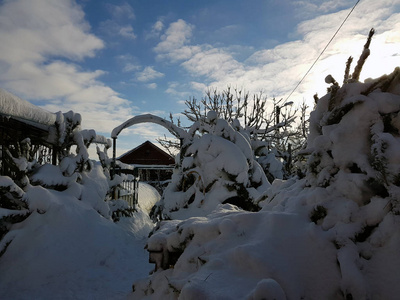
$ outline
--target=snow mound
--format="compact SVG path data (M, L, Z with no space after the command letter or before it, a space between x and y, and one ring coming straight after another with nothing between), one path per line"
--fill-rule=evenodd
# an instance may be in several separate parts
M161 196L155 188L149 184L148 184L144 182L139 182L138 197L139 197L138 202L140 208L144 210L148 215L156 203L160 201L161 197Z
M134 231L125 229L100 215L87 203L80 201L67 193L48 190L41 187L33 187L27 191L27 197L32 198L46 202L46 212L33 211L26 220L16 225L10 232L14 237L0 261L0 299L123 299L130 289L132 276L145 276L150 268L146 264L146 254L143 249L144 240L138 240L137 235L146 225L150 231L149 222L136 227Z
M159 251L164 248L170 252L182 252L173 269L161 270L154 273L150 278L135 282L131 299L178 299L211 299L332 299L338 296L340 277L336 264L336 249L323 230L297 214L267 212L267 211L255 213L239 211L230 205L225 205L208 217L191 218L182 222L168 221L150 238L147 244L149 250Z

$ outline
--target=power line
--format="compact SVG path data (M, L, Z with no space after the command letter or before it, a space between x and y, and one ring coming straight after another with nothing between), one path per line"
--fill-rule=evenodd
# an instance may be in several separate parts
M314 66L325 51L336 36L337 34L343 26L344 24L350 16L358 4L361 0L358 0L348 14L344 20L334 34L325 47L308 70L302 78L288 96L284 102L285 103L291 96L300 85L309 73Z

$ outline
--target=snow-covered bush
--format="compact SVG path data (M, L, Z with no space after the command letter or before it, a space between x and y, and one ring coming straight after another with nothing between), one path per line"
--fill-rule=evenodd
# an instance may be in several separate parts
M268 190L266 199L260 203L262 210L258 212L242 212L231 206L223 206L206 216L179 221L164 221L149 239L147 245L159 269L148 278L135 282L132 299L360 299L395 299L400 293L400 262L398 254L400 247L400 213L399 209L400 187L400 69L396 68L393 73L374 80L370 79L363 83L358 82L357 68L352 77L346 76L342 88L331 76L326 79L331 85L326 96L320 98L310 118L310 133L304 153L308 158L306 174L303 179L275 180Z
M177 167L170 183L163 194L161 202L157 209L162 218L185 218L189 216L203 216L215 209L217 205L225 202L234 204L246 210L254 211L259 209L258 204L262 195L270 185L261 167L255 158L248 135L242 133L240 124L238 120L230 124L226 120L217 118L217 114L211 110L205 120L194 122L189 131L190 138L184 139L181 152L177 159Z
M281 187L271 188L269 199L263 209L302 214L306 216L323 230L337 249L336 257L339 268L341 280L338 284L344 297L355 299L388 299L399 292L398 288L380 280L379 276L386 273L389 281L398 281L400 277L398 272L393 272L394 268L400 268L400 262L388 253L400 247L399 225L400 173L400 127L398 122L400 110L400 69L396 68L393 73L374 80L368 80L364 83L350 81L341 87L332 82L332 77L326 80L335 85L327 95L318 101L315 111L310 114L310 133L305 151L309 154L306 177L302 180L292 185L281 183ZM393 264L389 267L388 260Z
M45 214L48 208L52 206L51 200L55 197L49 197L48 193L62 193L80 201L106 218L110 219L110 209L106 201L110 190L110 181L100 164L89 159L88 148L91 142L97 137L94 130L81 130L80 125L81 119L79 114L69 112L65 114L58 113L56 124L51 129L48 139L54 143L54 150L58 155L57 159L58 165L45 164L41 166L34 158L34 148L31 143L28 137L15 145L5 146L4 151L6 164L12 177L0 176L0 253L4 253L7 246L13 239L18 230L13 232L13 224L20 223L33 213Z
M157 232L148 240L147 247L154 253L164 253L163 257L165 270L159 269L147 278L134 282L131 299L265 299L338 299L340 295L338 285L340 273L337 267L335 255L336 251L335 245L328 240L321 229L300 215L277 213L267 211L253 212L245 212L225 203L207 217L195 217L182 221L164 221ZM176 253L181 254L175 264L171 258ZM170 263L174 263L173 268L168 268Z

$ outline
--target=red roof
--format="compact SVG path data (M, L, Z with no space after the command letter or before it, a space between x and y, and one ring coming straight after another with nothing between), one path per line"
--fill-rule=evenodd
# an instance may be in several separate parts
M149 141L146 142L120 156L118 159L122 162L127 164L140 165L171 165L175 164L175 159L170 155Z

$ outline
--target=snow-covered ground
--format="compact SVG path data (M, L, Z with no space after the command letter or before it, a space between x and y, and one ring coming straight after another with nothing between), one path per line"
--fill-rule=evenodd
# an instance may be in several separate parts
M34 212L23 222L13 229L15 237L0 260L0 299L124 299L131 290L132 283L136 279L146 277L153 268L148 262L148 254L144 248L147 236L153 226L146 211L140 211L132 218L122 218L117 224L103 217L85 203L64 192L46 192L47 202L46 213ZM144 183L140 183L139 192L139 204L146 208L160 198L155 189ZM43 197L43 189L35 187L29 192L32 196Z

